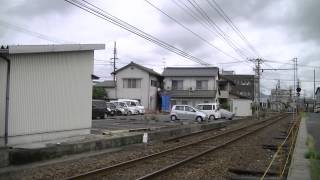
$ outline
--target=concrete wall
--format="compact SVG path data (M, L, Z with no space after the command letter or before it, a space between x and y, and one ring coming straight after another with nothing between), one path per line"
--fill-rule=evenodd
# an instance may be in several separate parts
M4 142L5 126L5 107L6 91L5 93L6 86L6 82L7 66L7 62L0 58L0 147L3 146L4 146Z
M250 116L252 115L252 111L251 106L252 100L240 99L234 99L230 102L232 102L232 112L235 113L236 116Z
M119 99L135 99L140 100L142 105L147 109L151 110L155 110L155 109L157 102L156 93L157 95L157 88L151 86L151 79L153 80L157 80L154 76L150 75L149 74L149 73L138 68L134 66L131 66L127 68L120 71L116 74L117 81L117 85L116 90L118 100ZM139 88L124 88L123 83L123 79L127 79L128 78L134 78L141 79L141 87Z
M187 89L192 88L194 91L196 88L196 80L208 80L208 90L216 90L216 78L218 77L165 77L164 80L164 89L167 90L171 90L172 84L172 80L183 80L183 90L189 90Z
M81 51L77 52L70 52L48 53L11 55L11 70L9 118L9 145L40 141L56 138L81 134L88 133L91 126L91 107L92 87L91 76L93 68L93 51Z

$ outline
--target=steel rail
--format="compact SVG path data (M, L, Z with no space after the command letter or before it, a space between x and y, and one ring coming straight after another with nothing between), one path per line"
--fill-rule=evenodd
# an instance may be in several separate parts
M87 177L93 176L97 174L102 173L106 171L133 163L150 158L166 154L167 153L180 149L199 144L203 142L217 138L235 132L258 125L259 125L268 121L271 119L275 118L277 119L271 122L275 122L280 119L287 117L286 113L284 116L283 114L277 117L271 117L257 123L254 123L247 126L242 127L228 131L218 134L214 136L202 139L198 141L189 143L172 148L156 153L141 157L130 160L113 165L106 167L105 167L91 171L77 175L70 177L65 178L65 180L80 179Z
M255 133L260 130L269 126L280 121L277 121L286 117L281 117L279 118L278 118L269 123L251 131L239 136L219 145L204 151L190 157L181 161L180 161L168 166L161 169L153 172L137 179L135 180L142 180L149 179L164 173L183 164L200 157L206 154L219 149L226 146L247 136L251 134Z

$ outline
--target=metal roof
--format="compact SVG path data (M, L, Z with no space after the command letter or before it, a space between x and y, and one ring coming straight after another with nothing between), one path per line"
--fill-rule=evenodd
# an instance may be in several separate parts
M96 83L94 86L95 87L104 87L109 88L107 87L111 88L115 87L115 82L112 80L107 80L105 81Z
M162 74L163 76L168 77L192 77L196 76L199 77L218 76L219 71L218 67L168 67L166 68L165 68Z
M99 50L105 49L105 44L62 44L56 45L58 44L55 44L51 45L9 45L6 53L1 51L2 53L13 54L33 53L40 53L55 52L59 52L78 51Z

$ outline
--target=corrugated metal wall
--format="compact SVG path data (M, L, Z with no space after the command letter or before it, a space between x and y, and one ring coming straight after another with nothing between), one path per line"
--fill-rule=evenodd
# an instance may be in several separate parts
M9 126L9 137L21 135L43 133L66 130L89 128L91 127L91 96L92 92L91 77L93 66L93 51L83 51L79 52L64 52L54 53L24 54L14 55L10 56L12 63L10 93Z
M7 66L7 62L2 59L0 59L0 138L2 138L4 137L5 129L5 102L6 90L5 92L6 86L6 82ZM4 143L1 143L0 141L0 145Z

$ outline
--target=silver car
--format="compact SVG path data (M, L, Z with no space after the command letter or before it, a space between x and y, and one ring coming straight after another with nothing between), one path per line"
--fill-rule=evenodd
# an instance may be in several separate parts
M186 105L174 105L170 113L170 117L172 121L174 121L180 119L193 119L199 122L203 121L208 119L207 115L205 113L198 110L190 106Z
M223 118L227 119L232 120L235 115L235 113L233 113L225 109L221 109L220 107L220 110L219 110L221 114L221 118Z

